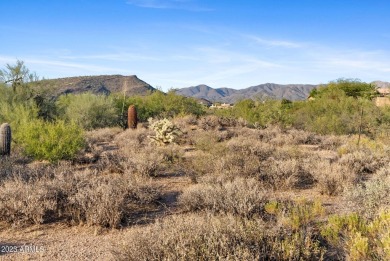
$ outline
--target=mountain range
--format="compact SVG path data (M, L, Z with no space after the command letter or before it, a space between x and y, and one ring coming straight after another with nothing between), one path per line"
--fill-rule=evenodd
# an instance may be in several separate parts
M301 84L290 84L284 85L272 83L266 83L242 89L222 88L213 88L204 84L190 87L175 89L176 93L183 96L195 98L202 101L233 103L243 99L256 99L260 100L269 99L305 100L309 95L310 91L319 85ZM98 76L85 76L61 78L56 79L42 80L43 85L49 87L55 97L62 94L90 92L98 94L120 93L124 93L129 96L134 95L146 95L151 92L156 91L156 89L144 81L140 79L135 75L128 76L116 75L102 75ZM374 81L373 84L380 88L390 88L390 82Z
M301 84L293 84L283 85L271 83L266 83L239 90L228 88L217 88L215 89L206 85L201 85L185 88L177 89L175 93L188 97L200 98L215 102L234 103L243 99L257 99L261 100L268 99L278 99L299 100L303 100L307 98L311 90L317 87L317 85Z

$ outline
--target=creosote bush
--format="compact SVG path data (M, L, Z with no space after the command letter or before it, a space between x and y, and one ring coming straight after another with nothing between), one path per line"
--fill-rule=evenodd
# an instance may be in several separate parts
M218 216L207 214L189 214L185 215L170 216L157 222L150 226L133 230L129 236L123 244L118 244L116 256L119 260L323 260L324 249L314 237L312 231L285 233L281 230L271 229L266 226L263 221L256 219L246 219L230 215Z
M341 216L337 215L330 216L328 223L322 228L321 233L335 249L339 249L339 259L356 260L390 260L390 209L385 209L379 211L374 217L373 219L366 219L355 213Z
M47 160L53 162L61 160L68 160L74 158L78 152L82 149L85 143L82 129L74 123L66 123L63 121L57 121L53 123L47 122L40 120L34 120L20 124L18 132L15 134L15 138L20 146L24 148L25 154L39 160Z
M60 118L67 121L71 121L75 122L85 130L90 130L100 128L111 127L117 124L118 120L118 116L116 111L115 104L112 98L108 96L102 95L97 95L90 93L85 93L81 94L69 94L65 96L60 96L57 102L57 106L59 107L60 114Z

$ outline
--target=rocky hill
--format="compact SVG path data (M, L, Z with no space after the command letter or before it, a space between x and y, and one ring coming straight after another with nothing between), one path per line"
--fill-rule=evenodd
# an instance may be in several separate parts
M390 88L390 82L379 81L375 81L371 83L374 84L376 87L381 88Z
M156 89L154 88L134 75L130 76L114 75L101 75L99 76L85 76L61 78L56 79L44 80L40 82L42 86L43 85L49 87L52 92L56 96L63 94L88 92L106 94L118 92L122 93L124 92L128 95L144 95Z
M206 85L200 85L186 88L178 89L177 94L189 97L201 98L216 102L234 103L242 99L278 99L299 100L303 100L307 98L311 90L317 87L317 85L301 84L293 84L283 85L271 83L266 83L239 90L228 88L217 88L215 89Z

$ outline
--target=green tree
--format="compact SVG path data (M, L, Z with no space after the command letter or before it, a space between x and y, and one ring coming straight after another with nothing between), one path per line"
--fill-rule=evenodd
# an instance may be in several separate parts
M314 98L318 98L328 94L335 91L339 90L345 93L346 96L356 98L362 98L371 99L377 96L378 94L374 85L363 82L358 79L347 79L341 78L334 81L332 81L325 85L321 85L319 88L311 90L310 96Z
M26 86L25 83L36 81L39 79L35 73L30 73L29 69L25 66L24 62L18 59L15 65L7 64L5 69L0 70L0 80L7 84L11 84L11 86L14 92L16 92L16 89L23 86Z
M85 93L81 94L71 94L60 96L57 102L59 113L59 117L69 122L75 122L84 129L88 130L113 126L118 123L118 116L114 101L111 97L103 95L97 95L90 93Z

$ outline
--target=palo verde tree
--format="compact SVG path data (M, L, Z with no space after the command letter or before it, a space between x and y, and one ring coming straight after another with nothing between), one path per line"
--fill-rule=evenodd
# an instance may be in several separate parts
M329 95L331 92L335 93L339 90L343 92L347 97L359 98L372 99L378 95L377 91L374 85L360 81L359 79L347 79L342 78L332 81L327 84L315 89L311 90L310 97L317 98Z
M11 85L14 92L16 92L17 88L21 87L25 85L25 83L36 81L39 79L35 73L30 73L29 69L25 66L24 62L18 59L15 65L7 64L5 69L0 70L0 80L5 83Z

